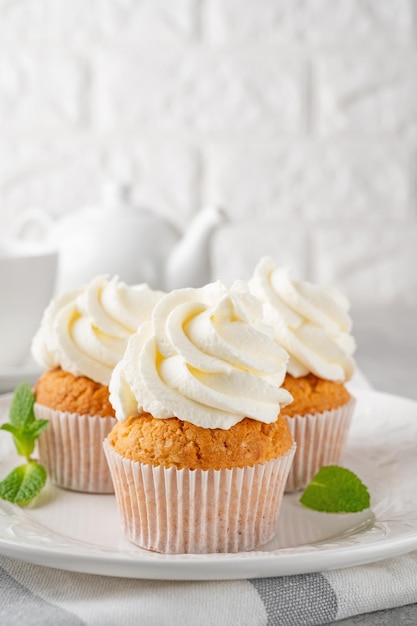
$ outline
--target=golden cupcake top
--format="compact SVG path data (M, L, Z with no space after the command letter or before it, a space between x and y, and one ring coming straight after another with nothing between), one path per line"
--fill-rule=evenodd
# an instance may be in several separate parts
M37 403L55 410L64 412L77 413L83 415L99 415L103 417L109 416L114 417L114 410L109 401L108 387L94 381L90 378L83 376L74 377L71 373L63 371L60 367L55 369L45 371L40 377L36 383L35 388L35 397Z
M157 466L207 470L251 466L268 462L285 454L292 448L293 441L285 418L280 415L276 421L269 424L246 418L236 424L229 429L207 429L175 418L157 419L148 414L143 414L116 423L108 437L109 442L116 452L124 458L137 462Z
M290 392L293 397L293 402L285 407L282 412L285 416L292 417L295 415L302 415L319 413L336 409L348 403L351 397L343 383L326 380L318 377L311 373L301 377L296 378L287 373L284 383L284 387Z

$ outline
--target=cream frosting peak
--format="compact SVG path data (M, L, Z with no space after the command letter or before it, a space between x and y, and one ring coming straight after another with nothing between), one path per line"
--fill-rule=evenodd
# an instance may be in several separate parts
M114 371L110 383L110 399L119 420L147 411L157 418L176 417L202 427L228 429L247 416L269 424L277 419L281 407L292 400L291 395L280 386L285 377L288 354L274 341L272 328L263 323L261 305L250 293L242 294L228 289L219 281L198 289L179 289L166 294L154 308L151 321L142 325L129 341L125 355Z
M355 365L352 356L355 350L355 343L351 334L352 322L348 312L349 308L349 301L342 293L335 289L321 286L305 281L291 280L289 268L276 266L272 258L266 256L260 260L248 285L249 290L263 303L264 320L274 328L275 339L286 349L290 357L287 371L296 378L311 373L323 379L342 382L351 378Z
M140 324L150 318L152 309L163 293L154 291L145 284L129 286L114 277L110 280L104 276L98 276L85 286L65 292L51 301L44 313L40 327L32 342L32 354L37 363L48 370L58 366L76 376L84 375L104 385L108 385L113 368L123 356L129 337L136 331Z

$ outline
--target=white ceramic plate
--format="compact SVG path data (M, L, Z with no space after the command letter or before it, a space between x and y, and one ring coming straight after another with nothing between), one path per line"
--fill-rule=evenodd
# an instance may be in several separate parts
M372 509L358 514L333 515L311 511L301 506L297 495L285 496L277 536L262 549L252 552L233 554L183 555L159 555L139 549L126 541L120 530L114 496L89 495L70 492L48 485L31 508L25 510L0 500L0 554L34 563L81 572L134 578L188 580L233 579L297 574L351 566L371 562L417 549L417 490L414 485L417 472L417 402L381 393L357 390L355 394L358 402L351 430L347 454L343 464L357 473L367 485L371 494ZM9 469L19 462L10 443L10 434L0 430L0 477L5 476ZM0 396L0 417L5 414L11 396Z

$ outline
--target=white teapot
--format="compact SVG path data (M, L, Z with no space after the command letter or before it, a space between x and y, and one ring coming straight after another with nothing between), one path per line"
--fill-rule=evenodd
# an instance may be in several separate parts
M30 209L18 216L16 228L21 232L29 228L41 232L45 244L55 246L59 251L58 292L67 289L84 284L96 275L103 274L116 275L129 284L147 283L151 288L165 290L183 287L198 287L210 281L209 239L213 229L226 218L218 207L203 208L191 222L183 236L166 220L148 211L131 205L128 186L113 186L108 188L103 206L75 212L56 222L40 209Z

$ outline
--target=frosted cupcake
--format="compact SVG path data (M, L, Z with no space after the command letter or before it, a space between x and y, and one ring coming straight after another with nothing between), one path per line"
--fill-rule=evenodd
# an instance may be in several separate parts
M303 489L322 465L340 464L345 450L352 415L355 402L344 385L352 376L355 365L352 355L355 349L355 342L350 333L352 324L349 314L349 302L339 291L306 282L291 280L288 268L277 268L271 258L265 257L259 262L249 283L249 289L263 304L265 322L273 327L276 341L285 348L289 355L286 378L283 385L293 396L294 402L282 409L298 447L286 486L287 492Z
M104 445L114 483L123 528L130 541L146 549L167 553L233 552L250 550L267 542L275 533L285 484L295 447L285 419L279 415L280 408L291 401L291 395L280 386L285 376L288 355L273 339L272 329L261 322L262 313L260 303L249 294L234 294L218 282L199 289L180 289L164 296L155 307L151 322L143 324L130 340L124 357L115 369L110 382L110 398L119 421L110 433Z
M116 422L114 410L110 403L108 386L113 369L123 355L129 338L143 321L150 318L151 309L163 293L153 291L146 285L128 286L116 278L97 277L87 285L64 293L51 301L45 312L39 329L32 342L32 353L35 360L45 371L35 385L35 410L37 418L49 419L49 426L39 439L39 456L51 479L58 486L74 490L93 493L113 493L113 487L101 443Z

